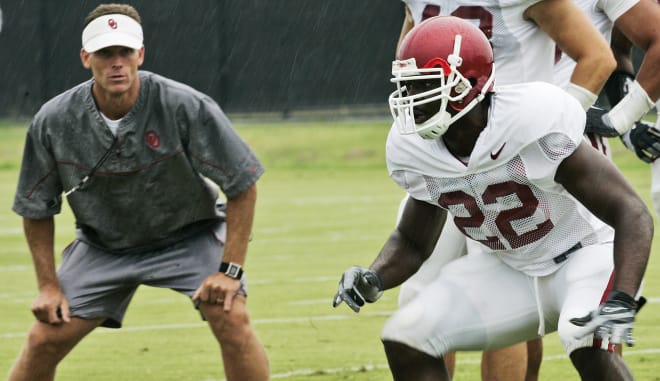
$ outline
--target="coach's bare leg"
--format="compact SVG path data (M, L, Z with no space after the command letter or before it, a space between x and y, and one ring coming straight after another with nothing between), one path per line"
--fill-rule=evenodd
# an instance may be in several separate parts
M450 377L444 361L440 361L436 358L414 349L404 344L391 341L383 341L384 346L389 365L394 381L449 381Z
M634 380L633 376L620 355L610 352L595 348L581 348L572 352L570 357L574 365L581 377L583 381L630 381Z
M269 379L269 365L267 356L264 348L250 324L246 303L246 297L237 295L233 300L231 312L224 312L222 304L214 305L202 303L200 307L220 345L225 373L227 381L264 381Z
M38 321L34 323L29 332L27 341L21 353L14 364L9 374L8 381L50 381L54 379L57 365L73 348L82 338L103 322L104 319L88 320L72 318L70 322L57 325L46 324Z
M543 341L541 337L534 339L527 342L527 369L525 379L525 381L538 381L543 354Z
M527 367L527 346L525 342L514 344L514 345L496 350L488 351L484 351L482 355L481 370L483 381L524 381Z

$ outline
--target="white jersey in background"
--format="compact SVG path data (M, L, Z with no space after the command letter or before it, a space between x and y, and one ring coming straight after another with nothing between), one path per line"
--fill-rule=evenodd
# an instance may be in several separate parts
M611 36L614 23L619 17L639 2L639 0L573 0L576 5L586 14L592 23L609 43L611 40ZM559 53L559 59L554 68L554 79L553 83L561 87L565 87L570 82L570 78L576 65L575 61L567 55Z
M570 155L583 140L582 129L585 113L576 100L556 86L541 82L500 86L492 96L491 112L488 127L481 133L470 158L457 158L450 153L441 139L425 140L415 134L401 135L396 128L392 129L387 140L387 165L392 178L414 198L449 210L448 223L454 223L465 236L482 244L483 249L496 255L510 266L532 276L544 276L557 270L562 264L555 259L572 249L613 240L613 230L590 213L561 186L554 181L556 170L563 159ZM563 110L560 113L546 110Z
M640 0L574 0L575 4L587 15L591 22L609 43L611 40L611 36L614 23L619 17L635 5ZM554 79L553 83L563 88L567 86L577 63L569 56L558 51L557 54L557 62L554 67ZM609 142L606 138L592 134L585 134L585 136L593 147L604 154L611 160L612 156Z
M402 0L410 9L415 25L427 18L440 15L446 16L450 15L474 22L488 38L493 47L496 78L495 85L500 85L536 81L543 81L552 82L553 78L554 41L534 23L523 19L523 11L542 0L479 0L475 1L465 0Z

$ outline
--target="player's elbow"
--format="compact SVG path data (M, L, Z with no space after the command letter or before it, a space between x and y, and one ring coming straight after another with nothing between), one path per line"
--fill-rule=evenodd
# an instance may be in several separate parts
M609 48L604 50L592 50L587 54L582 55L576 59L577 65L575 70L585 75L586 79L590 85L582 86L597 94L601 89L609 77L617 67L617 62L611 50Z
M627 227L634 226L634 230L637 231L638 239L651 241L654 233L654 223L652 214L642 199L638 197L630 197L622 211L621 215L622 217L620 226L622 225Z

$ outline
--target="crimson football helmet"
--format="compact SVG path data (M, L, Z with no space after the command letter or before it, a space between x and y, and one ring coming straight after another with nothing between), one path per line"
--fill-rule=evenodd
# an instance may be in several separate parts
M398 88L389 97L389 105L396 124L402 134L416 133L426 139L434 139L444 134L451 124L460 118L484 98L485 94L492 90L494 77L493 54L492 48L487 38L479 28L467 21L453 16L436 16L423 21L411 30L402 41L398 54L398 59L392 62L392 81ZM421 124L415 123L413 110L417 105L440 101L439 111ZM405 86L413 81L430 81L437 81L439 86L417 93L410 92ZM453 117L447 110L447 105L457 112Z

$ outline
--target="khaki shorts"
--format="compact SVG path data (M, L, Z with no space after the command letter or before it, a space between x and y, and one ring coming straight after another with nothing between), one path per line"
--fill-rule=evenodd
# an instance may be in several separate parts
M205 230L166 248L137 254L113 254L79 240L73 242L63 251L63 259L58 271L58 277L62 288L68 300L72 316L84 319L107 318L101 325L110 328L120 328L127 308L139 285L144 285L171 289L192 297L195 291L206 277L218 271L222 257L224 245L217 231L224 230L219 228L214 230L210 229ZM247 295L246 277L242 276L240 294Z

